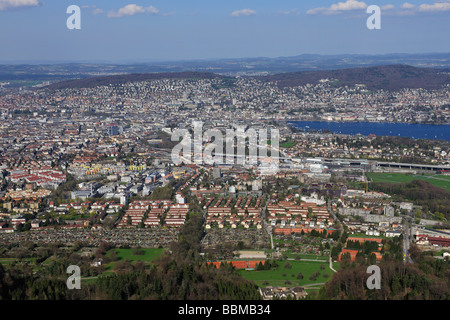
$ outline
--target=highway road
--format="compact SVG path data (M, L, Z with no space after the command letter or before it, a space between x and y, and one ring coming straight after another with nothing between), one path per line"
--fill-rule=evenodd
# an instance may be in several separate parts
M332 209L331 200L328 200L327 205L328 211L333 218L335 222L335 223L339 223L340 226L338 230L339 234L339 239L342 234L344 230L343 228L343 224L340 222L338 218L334 213Z

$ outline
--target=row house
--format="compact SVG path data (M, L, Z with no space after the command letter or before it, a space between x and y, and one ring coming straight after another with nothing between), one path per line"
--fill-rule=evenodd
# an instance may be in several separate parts
M152 207L148 214L147 218L144 220L144 224L146 227L150 227L159 226L161 221L161 217L162 217L165 211L165 209L164 208Z
M230 215L231 215L231 208L229 207L211 207L213 208L208 208L207 212L208 216L211 215L215 215L215 216L223 214Z
M243 226L245 228L250 228L252 225L259 229L262 228L262 218L257 214L252 216L248 215L241 216L237 214L228 215L226 214L222 214L220 215L209 215L206 220L205 228L208 229L212 228L213 224L217 224L218 228L223 228L227 225L234 229L239 226Z
M126 212L118 224L117 227L136 227L142 220L146 211L147 211L147 208L131 208L126 211Z
M262 209L260 208L252 207L248 207L245 209L238 209L237 212L238 215L246 215L244 214L253 215L257 215L261 214Z
M185 206L171 206L168 211L164 220L165 225L172 227L180 227L184 225L188 211L189 211L189 206L187 205L183 205Z

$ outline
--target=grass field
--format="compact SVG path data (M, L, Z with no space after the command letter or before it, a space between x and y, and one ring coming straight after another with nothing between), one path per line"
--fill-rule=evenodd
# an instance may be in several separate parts
M11 264L14 261L18 259L13 258L0 258L0 264L5 265Z
M24 258L20 259L16 258L0 258L0 262L2 265L6 265L10 264L15 261L18 262L22 261L23 262L28 261L26 262L33 263L34 263L35 258Z
M329 264L324 262L297 261L293 260L287 260L289 261L276 261L279 265L277 269L260 271L252 270L239 270L239 273L245 278L254 281L259 287L274 286L301 286L309 284L323 283L329 280L332 276L334 272L329 268ZM318 277L314 280L310 280L310 276L318 271L319 273ZM284 268L286 262L291 264L292 268L288 269ZM297 275L301 272L303 275L303 279L297 279ZM321 270L321 265L325 267ZM337 267L335 264L334 266L335 270ZM288 280L290 284L285 283Z
M290 148L296 145L297 143L296 141L292 141L288 140L288 141L281 142L279 145L280 148ZM267 140L267 144L270 145L271 145L271 140Z
M118 262L127 260L132 264L138 261L141 261L146 263L150 263L160 257L163 253L165 249L155 248L144 248L140 249L143 253L142 255L136 254L134 248L127 249L121 248L116 249L112 249L106 253L106 257L110 256L110 255L113 250L116 254L118 259L105 265L105 271L111 271L114 269L114 265Z
M300 260L305 259L312 260L323 261L327 262L328 260L328 256L325 255L323 256L318 255L314 254L300 254L293 252L287 252L286 254L288 258L297 259L295 258L300 257Z
M433 185L441 188L447 191L450 191L450 177L448 176L432 174L418 175L407 174L399 173L366 173L367 177L373 182L401 183L409 182L415 180L422 180L427 181Z
M298 143L295 141L287 141L282 143L281 142L280 147L285 148L289 148L293 147Z
M150 262L156 259L161 256L165 249L155 248L147 248L139 249L137 250L142 250L144 254L140 255L133 254L135 249L126 249L120 248L118 249L113 249L117 255L118 256L119 260L123 260L127 259L131 262L140 261L145 261Z

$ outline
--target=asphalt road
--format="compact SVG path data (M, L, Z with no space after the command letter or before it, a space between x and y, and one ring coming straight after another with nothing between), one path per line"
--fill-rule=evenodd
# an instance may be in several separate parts
M405 217L405 220L403 234L403 261L406 263L413 263L413 261L410 256L409 251L409 249L411 241L411 224L409 220L409 217Z

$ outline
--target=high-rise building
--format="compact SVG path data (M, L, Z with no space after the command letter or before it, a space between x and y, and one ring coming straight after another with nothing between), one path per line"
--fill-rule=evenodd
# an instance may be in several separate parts
M116 125L112 125L110 126L109 126L108 130L108 134L111 135L118 135L119 133L119 127Z

